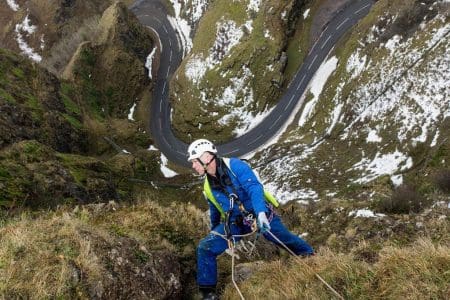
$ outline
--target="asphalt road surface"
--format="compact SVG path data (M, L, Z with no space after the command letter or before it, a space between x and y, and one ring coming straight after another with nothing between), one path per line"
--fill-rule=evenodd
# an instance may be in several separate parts
M217 146L220 156L239 157L254 151L269 142L285 125L290 118L296 107L303 104L300 100L309 82L319 67L342 35L368 13L375 0L355 0L349 2L344 8L339 11L323 30L320 36L310 50L302 65L296 73L286 91L270 114L254 128L238 138ZM155 33L159 38L160 62L157 74L153 73L156 79L154 86L150 116L150 129L156 145L159 149L169 160L183 166L190 166L186 160L188 145L175 137L172 131L170 119L169 84L171 76L180 64L183 57L183 49L179 34L172 26L167 18L168 13L161 0L138 0L130 8L142 23Z

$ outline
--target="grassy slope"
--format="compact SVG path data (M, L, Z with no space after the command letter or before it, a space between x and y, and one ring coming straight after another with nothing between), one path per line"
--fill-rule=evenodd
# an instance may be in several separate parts
M375 44L369 44L361 50L360 57L367 55L371 61L369 68L352 80L347 72L345 63L339 63L335 72L329 79L320 97L313 115L303 127L292 125L282 139L284 142L267 151L262 160L286 153L288 148L292 150L289 155L299 157L305 153L304 149L314 141L324 137L325 131L329 128L332 118L331 113L339 102L344 105L342 123L338 123L330 135L307 159L297 159L296 167L288 167L293 171L279 178L280 183L288 180L294 186L312 187L324 196L324 191L333 190L343 193L352 192L355 186L350 182L362 175L356 171L348 173L343 172L361 159L363 154L367 157L373 157L377 151L384 153L392 152L396 149L410 155L415 162L420 162L427 153L415 148L408 143L399 146L397 139L397 132L401 124L388 115L383 121L378 120L352 123L357 117L356 110L358 106L362 106L367 97L361 96L357 87L369 86L373 83L381 82L378 78L381 68L385 69L383 79L395 78L395 73L404 68L406 64L401 62L401 57L390 59L385 48ZM351 54L361 47L359 42L365 40L373 25L377 23L380 15L395 15L403 5L396 2L378 1L371 13L364 19L339 43L334 54L342 61L347 61ZM434 60L438 61L445 51L445 42L431 52L410 71L411 76L426 77L422 69ZM442 26L442 21L428 23L427 30L417 32L414 42L408 50L420 49L429 38L430 33L435 26ZM366 142L368 127L375 128L380 125L384 127L379 134L383 139L382 145ZM343 128L350 125L350 137L342 138ZM415 105L408 102L406 94L402 100L407 105ZM417 128L409 134L417 135ZM267 175L272 172L269 166ZM427 72L433 72L429 66ZM428 138L427 143L432 141ZM310 181L305 183L306 178ZM390 64L389 68L385 67Z
M105 280L104 275L113 269L114 263L105 249L120 249L123 242L129 240L134 247L126 250L129 255L127 264L142 268L152 251L167 250L175 254L185 274L183 281L186 297L195 293L195 248L200 238L206 233L208 224L206 214L189 203L174 202L174 197L183 197L187 192L170 189L154 189L134 205L88 205L73 209L63 207L53 212L26 214L0 223L0 295L10 298L21 297L36 299L59 297L89 297L90 290L97 282ZM427 297L443 299L447 292L448 270L450 266L448 226L450 221L439 217L447 208L435 208L432 213L423 217L423 226L419 229L413 228L420 216L412 217L408 222L403 215L379 219L349 218L348 213L351 208L342 203L336 205L320 204L315 214L306 210L287 207L280 211L285 221L294 232L299 232L299 225L312 233L308 239L318 251L317 257L297 261L285 255L276 257L274 261L256 265L256 269L251 278L238 284L247 298L329 299L330 293L314 275L319 274L345 298L358 299L395 299L410 291L412 300ZM230 256L224 255L219 258L220 274L220 286L226 285L223 299L236 299L234 288L230 283ZM137 280L133 272L132 278L121 278L122 282ZM263 242L259 239L257 253L261 253ZM343 230L337 237L329 232ZM325 247L319 247L318 238L323 240Z
M195 244L206 225L201 212L193 206L180 203L162 206L149 199L130 207L119 208L115 205L101 206L90 206L72 211L62 209L35 217L25 214L0 225L0 297L14 298L22 297L31 299L89 297L91 288L96 286L98 281L107 280L104 276L111 267L108 263L108 252L103 249L120 248L122 238L130 239L149 251L162 250L169 250L177 254L181 262L185 262L189 274L195 264L192 260L194 256ZM133 255L144 264L148 257L139 249L127 249ZM120 278L121 282L137 278ZM137 268L143 267L137 264Z
M450 291L448 285L450 278L448 271L450 267L450 249L448 245L435 245L426 239L422 239L412 246L403 248L397 247L386 247L381 250L379 261L373 264L369 264L358 260L351 254L337 254L324 249L315 257L296 261L292 259L287 263L283 261L277 261L264 265L255 276L245 282L240 286L245 297L280 299L329 299L334 295L314 274L318 274L346 299L397 299L406 297L408 299L422 299L426 298L445 299ZM228 287L222 299L236 299L236 293L233 287Z

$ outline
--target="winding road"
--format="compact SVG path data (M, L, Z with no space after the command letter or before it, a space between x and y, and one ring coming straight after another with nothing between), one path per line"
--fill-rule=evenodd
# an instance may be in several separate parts
M238 138L221 145L217 145L219 154L223 156L240 157L259 148L271 140L284 126L297 106L304 105L300 101L308 84L319 67L342 35L368 13L375 0L352 0L342 10L338 12L323 30L320 36L310 50L302 65L294 76L283 96L268 116L254 128ZM138 0L129 9L137 16L141 23L157 34L160 40L160 61L153 92L150 116L150 129L157 147L168 159L182 166L190 166L186 159L188 145L175 137L172 131L170 120L169 83L171 76L180 64L183 57L183 49L177 33L167 18L167 11L161 0Z

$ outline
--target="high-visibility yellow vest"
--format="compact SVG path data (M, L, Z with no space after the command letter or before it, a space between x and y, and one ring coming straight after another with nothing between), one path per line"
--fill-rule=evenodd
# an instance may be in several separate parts
M214 196L209 182L207 176L205 176L205 178L203 190L204 195L217 209L220 213L222 221L223 220L225 220L225 213L223 209ZM264 196L266 201L270 203L275 207L278 207L279 205L278 201L276 199L271 193L266 190L264 190ZM235 176L233 172L230 167L230 159L228 158L223 158L224 163L225 163L228 168L233 174ZM255 174L258 179L259 180L257 174Z

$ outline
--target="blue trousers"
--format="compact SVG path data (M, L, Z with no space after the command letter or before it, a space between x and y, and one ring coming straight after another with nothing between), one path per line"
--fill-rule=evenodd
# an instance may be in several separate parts
M217 282L217 256L223 253L228 248L227 241L221 237L210 232L205 238L201 240L197 248L197 284L200 286L215 286ZM282 224L281 220L278 216L274 215L270 224L271 228L271 233L277 237L282 242L297 255L311 255L314 251L310 245L298 236L292 233ZM238 226L231 223L231 234L236 235L244 234L250 232L251 228L247 226ZM224 235L224 225L222 222L212 230ZM263 236L268 240L280 246L269 233L264 233Z

